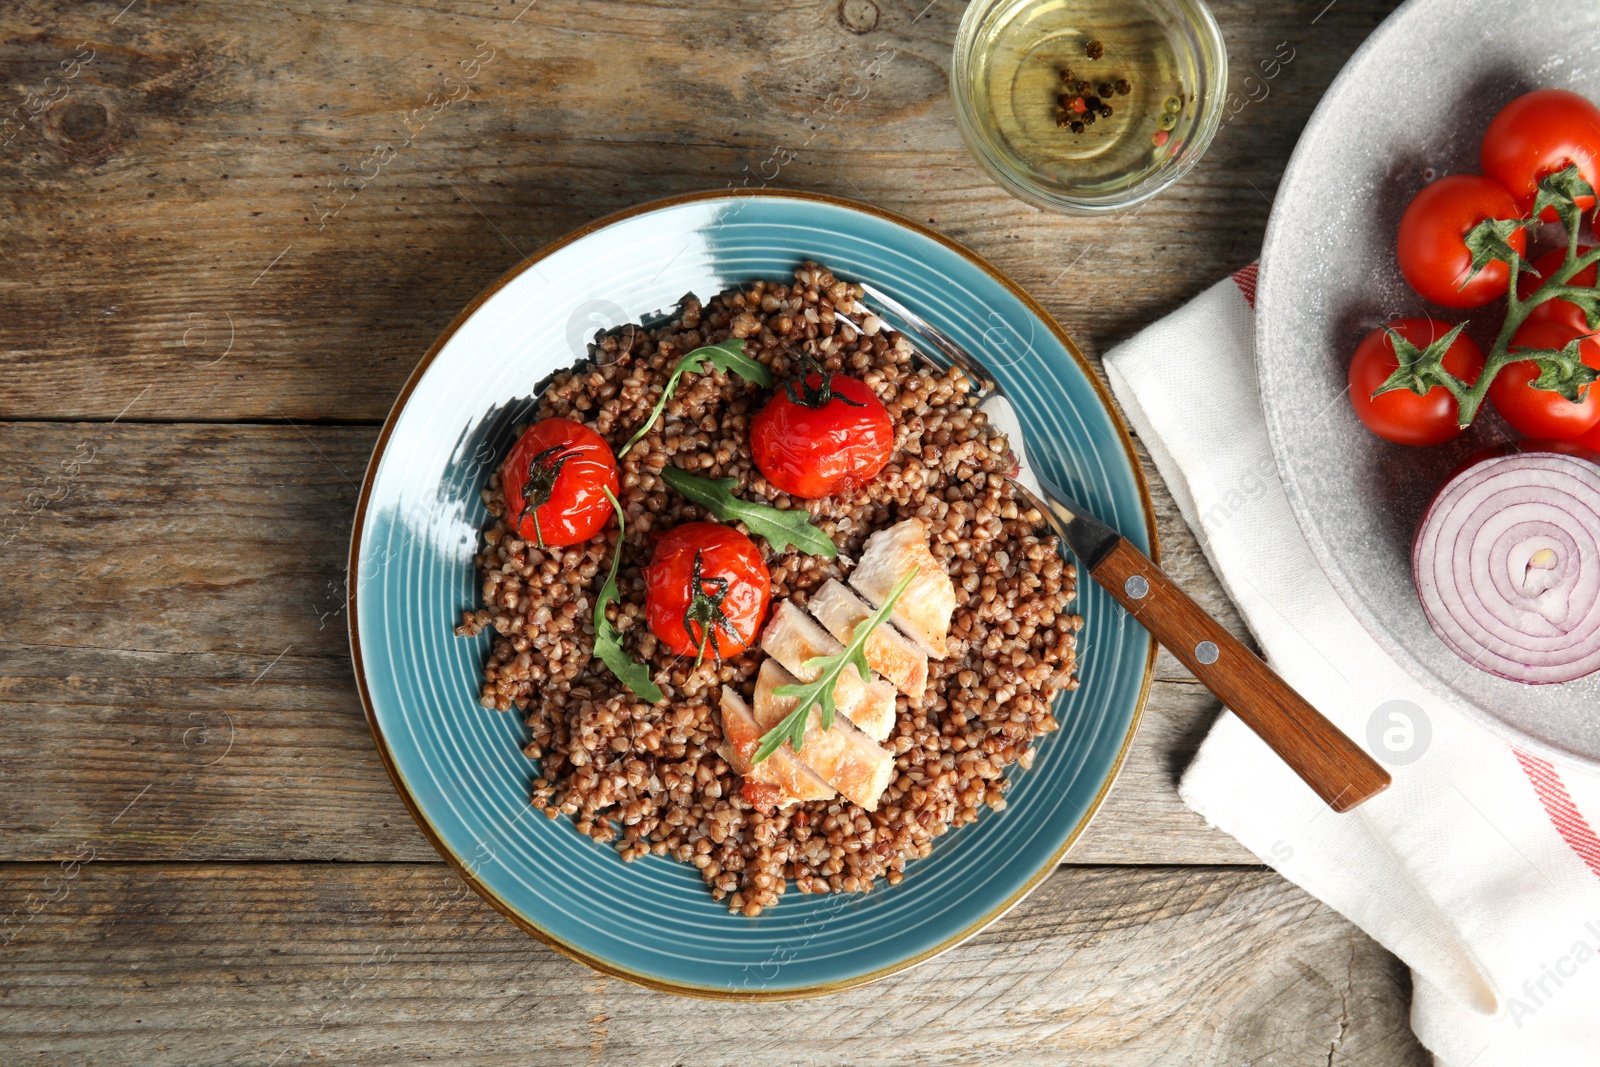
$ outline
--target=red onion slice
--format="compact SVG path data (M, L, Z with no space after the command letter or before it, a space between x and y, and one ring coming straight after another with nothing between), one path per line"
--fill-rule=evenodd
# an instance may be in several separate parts
M1435 633L1461 658L1495 675L1530 685L1567 682L1600 670L1600 455L1571 447L1523 444L1527 450L1482 459L1457 474L1441 488L1424 516L1413 545L1413 571L1422 607Z

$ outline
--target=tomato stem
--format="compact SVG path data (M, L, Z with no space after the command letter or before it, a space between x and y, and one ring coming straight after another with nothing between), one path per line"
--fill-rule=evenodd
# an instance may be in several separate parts
M1567 285L1570 279L1600 260L1600 245L1579 256L1578 252L1580 229L1574 226L1568 233L1568 249L1563 266L1541 282L1540 286L1525 299L1518 296L1517 285L1522 257L1512 257L1509 267L1507 306L1505 319L1478 378L1470 387L1453 375L1443 374L1441 383L1458 400L1458 425L1465 427L1471 424L1488 393L1491 384L1504 367L1526 357L1510 350L1512 339L1534 308L1550 299L1557 299L1586 287Z
M743 640L725 613L723 604L730 591L730 581L724 576L702 576L702 550L696 549L693 559L690 583L690 598L681 620L690 641L697 649L695 668L699 669L709 644L719 668L721 664L720 648L715 635L716 630L721 629L735 642ZM699 627L699 639L695 635L696 623ZM711 587L711 593L706 591L707 586Z
M539 452L530 459L527 478L522 488L524 505L516 523L519 530L523 520L531 515L534 525L536 544L541 550L545 548L537 509L548 503L553 493L555 484L567 462L581 454L578 450L572 449L565 445L557 445Z
M785 388L790 400L796 404L818 411L835 399L851 407L864 407L865 405L832 390L833 373L827 370L810 355L803 355L801 371L798 377L788 382ZM819 376L819 386L812 387L808 380L813 373Z

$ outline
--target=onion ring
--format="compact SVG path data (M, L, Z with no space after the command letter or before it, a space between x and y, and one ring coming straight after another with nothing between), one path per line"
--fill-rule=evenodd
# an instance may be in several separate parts
M1445 482L1425 512L1413 544L1413 574L1424 613L1437 636L1461 658L1494 675L1525 684L1565 683L1600 670L1600 454L1564 444L1524 441L1517 450L1478 459Z

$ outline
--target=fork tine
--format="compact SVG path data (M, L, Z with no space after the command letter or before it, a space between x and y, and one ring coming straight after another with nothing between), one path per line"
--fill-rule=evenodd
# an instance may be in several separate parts
M998 380L988 373L979 360L938 328L907 307L868 283L860 282L863 290L870 299L907 326L909 333L936 349L969 377L980 397L1001 390ZM917 351L918 355L931 365L941 370L928 353Z
M869 283L861 281L860 285L868 298L903 323L903 333L922 343L913 347L913 353L936 370L946 370L924 348L936 349L968 376L980 401L987 397L996 398L1010 408L1010 402L997 378L988 372L981 360L924 318ZM1026 437L1022 432L1019 421L1014 446L1019 449L1049 506L1046 510L1063 523L1070 523L1074 516L1086 516L1084 509L1060 488L1033 462ZM1021 486L1031 496L1035 495L1028 485ZM1095 522L1101 531L1107 528Z

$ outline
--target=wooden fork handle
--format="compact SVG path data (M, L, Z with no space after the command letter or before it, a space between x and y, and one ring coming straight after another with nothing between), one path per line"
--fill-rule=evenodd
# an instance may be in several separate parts
M1093 568L1090 574L1195 675L1254 731L1336 812L1346 812L1390 786L1391 776L1364 751L1203 610L1154 563L1124 539L1120 540Z

